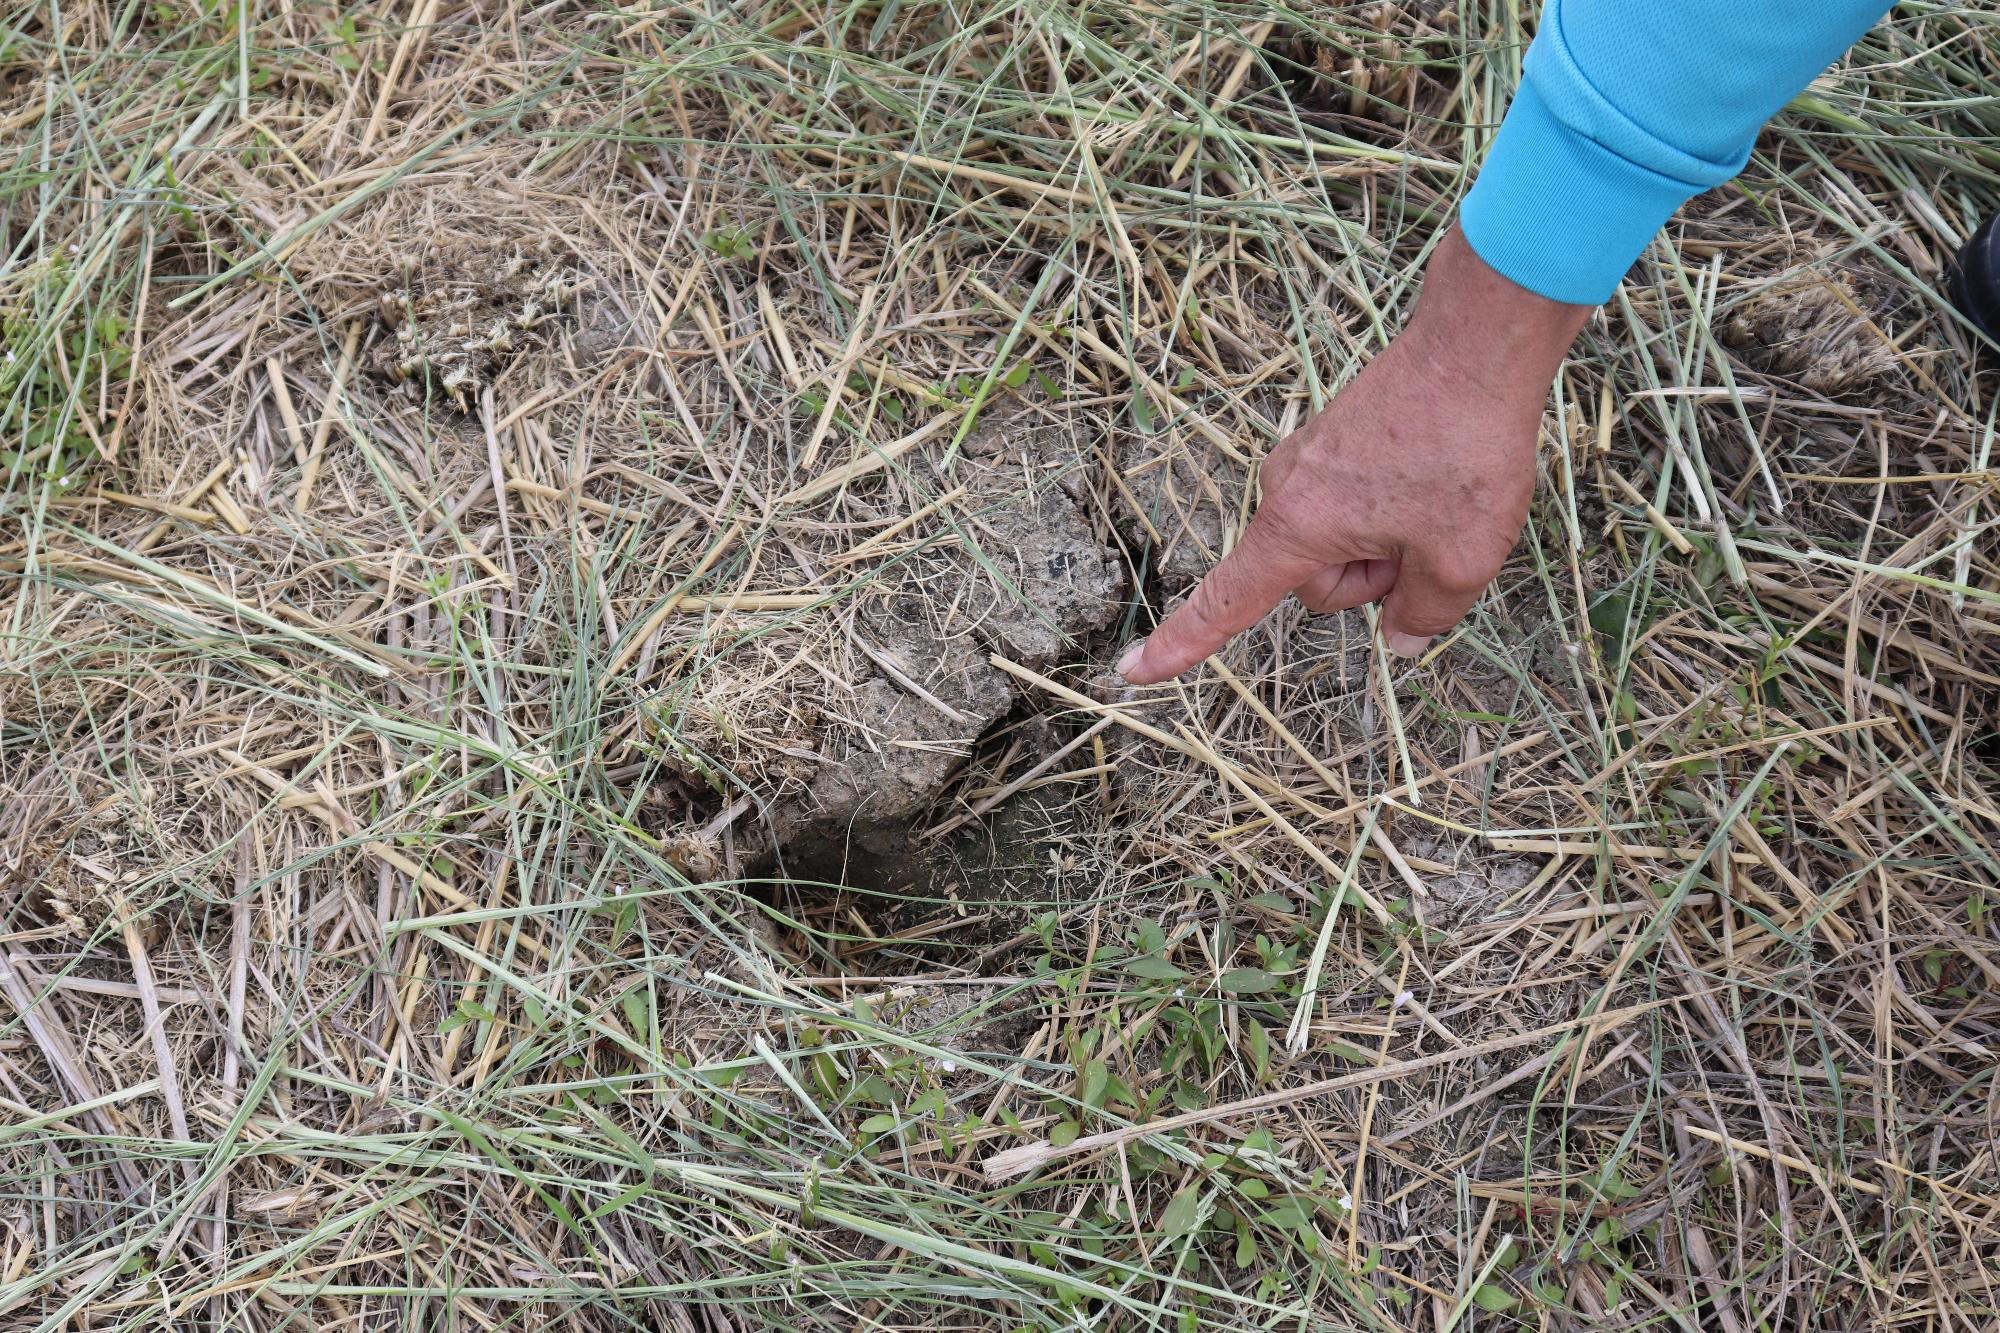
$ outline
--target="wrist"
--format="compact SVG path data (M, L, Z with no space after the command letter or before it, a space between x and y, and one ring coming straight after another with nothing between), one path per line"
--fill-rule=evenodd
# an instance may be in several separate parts
M1454 225L1440 243L1429 262L1415 309L1398 341L1406 343L1432 373L1471 383L1482 393L1508 396L1530 395L1539 403L1593 307L1554 301L1517 284L1484 263Z

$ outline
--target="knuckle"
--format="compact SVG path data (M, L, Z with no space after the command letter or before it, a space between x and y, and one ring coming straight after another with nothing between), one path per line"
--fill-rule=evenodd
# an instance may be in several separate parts
M1217 596L1208 592L1210 584L1206 582L1183 605L1177 614L1188 637L1200 639L1212 637L1220 631L1219 611L1216 604Z
M1216 566L1169 616L1166 623L1180 640L1195 640L1211 636L1216 630L1221 609L1228 599L1219 585L1228 578L1223 566Z
M1457 572L1450 576L1438 579L1437 585L1440 596L1455 606L1468 606L1478 599L1490 581L1490 575L1484 571L1474 572Z
M1459 552L1445 556L1432 567L1432 581L1442 594L1454 600L1469 603L1479 596L1497 573L1502 561L1477 552Z
M1225 562L1212 571L1187 602L1186 612L1204 628L1219 633L1226 633L1241 617L1244 609L1253 599L1243 573L1235 567L1236 562Z
M1255 540L1273 554L1288 556L1314 556L1321 543L1314 540L1311 530L1311 517L1296 499L1282 495L1268 500L1257 509L1252 521ZM1252 540L1251 533L1246 533L1245 542Z
M1287 471L1297 467L1309 455L1308 440L1303 431L1296 431L1280 441L1270 452L1269 461L1279 465Z

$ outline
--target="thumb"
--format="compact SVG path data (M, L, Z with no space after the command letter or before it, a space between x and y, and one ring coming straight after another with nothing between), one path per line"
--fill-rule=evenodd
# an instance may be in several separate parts
M1167 618L1149 638L1129 650L1117 669L1132 684L1146 684L1168 679L1203 661L1236 634L1253 625L1294 588L1327 564L1328 560L1303 554L1296 545L1280 537L1277 525L1261 514L1254 518L1237 545L1204 578L1185 604Z
M1406 555L1401 565L1396 582L1384 600L1380 628L1389 649L1402 657L1420 656L1433 637L1452 628L1476 602L1490 579L1490 574L1443 574L1427 561Z

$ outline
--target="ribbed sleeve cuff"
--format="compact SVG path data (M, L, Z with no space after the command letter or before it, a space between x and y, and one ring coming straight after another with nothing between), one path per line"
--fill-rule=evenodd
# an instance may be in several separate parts
M1530 79L1521 84L1461 210L1460 225L1469 245L1489 266L1516 283L1547 298L1573 304L1598 305L1609 298L1628 269L1678 207L1706 186L1692 185L1635 164L1557 119Z

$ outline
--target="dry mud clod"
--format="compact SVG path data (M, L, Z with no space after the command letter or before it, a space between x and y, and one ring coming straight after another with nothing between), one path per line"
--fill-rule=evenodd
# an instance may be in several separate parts
M733 824L737 856L745 863L779 862L793 876L834 880L885 891L928 886L948 874L932 851L916 848L914 820L930 806L979 740L1013 712L1019 700L1013 680L988 660L994 652L1036 669L1082 654L1122 611L1128 592L1123 568L1085 510L1079 478L1039 444L1048 429L1002 412L980 429L950 475L923 479L935 493L962 486L951 539L911 554L846 607L793 631L796 653L812 652L818 635L835 636L829 656L847 664L848 678L833 682L794 677L814 698L788 704L779 690L755 695L749 680L731 678L739 663L759 671L750 655L719 660L708 692L731 695L755 720L790 719L779 728L727 727L730 772L755 809ZM679 737L723 744L722 732L700 708L679 708L671 716ZM684 817L693 821L705 807L697 801Z
M1837 396L1863 390L1899 364L1895 347L1877 332L1895 301L1895 294L1881 276L1854 266L1813 265L1760 289L1731 312L1720 328L1725 342L1749 365L1762 372L1794 379L1814 392Z
M430 390L449 398L462 409L515 358L549 343L551 329L571 313L578 295L593 284L550 235L522 244L504 237L426 241L398 259L398 273L379 292L379 318L391 335L375 343L369 369L390 382L411 391Z

